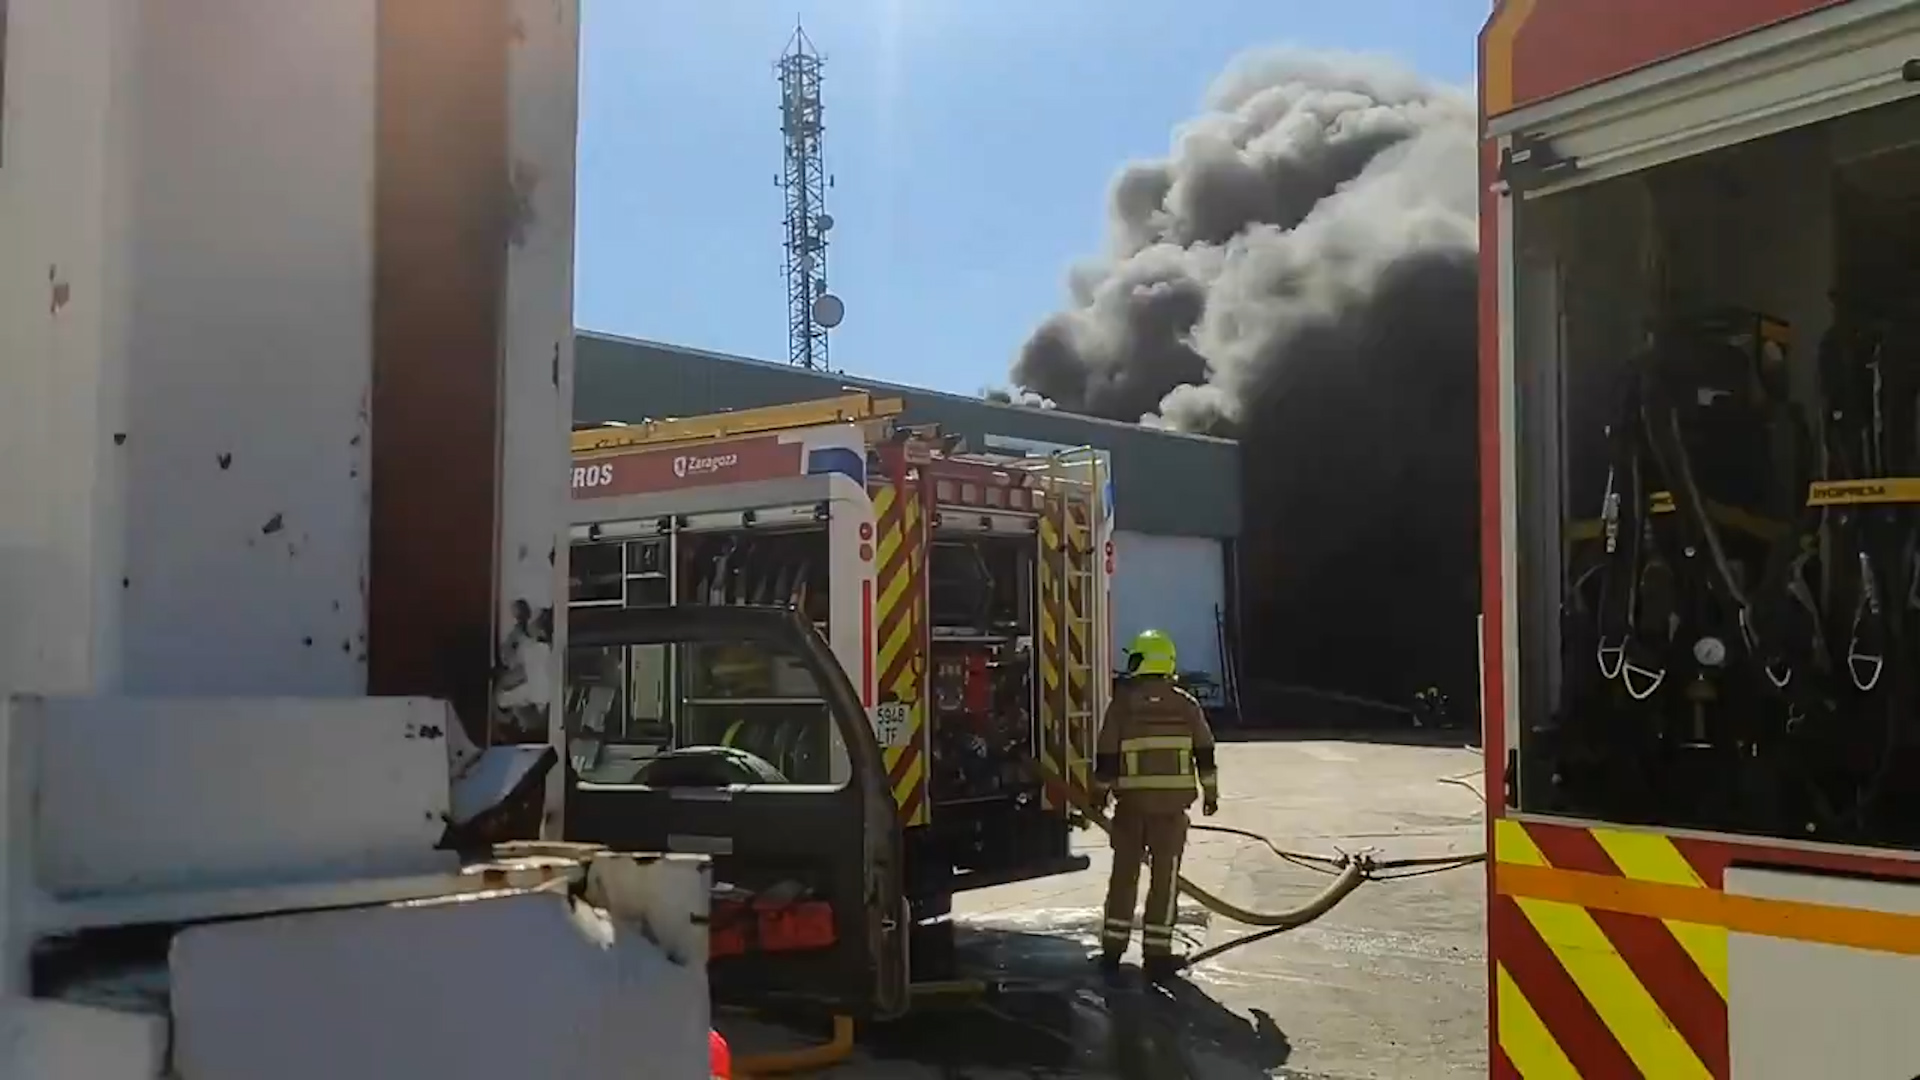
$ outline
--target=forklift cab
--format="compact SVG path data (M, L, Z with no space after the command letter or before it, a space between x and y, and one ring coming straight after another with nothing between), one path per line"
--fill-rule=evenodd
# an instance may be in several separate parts
M566 838L622 850L700 853L714 860L710 979L717 998L759 1001L784 1000L869 1018L903 1012L907 999L906 911L902 888L902 835L880 751L855 688L818 631L797 612L780 607L665 606L576 610L570 615L566 695L568 750L565 811Z

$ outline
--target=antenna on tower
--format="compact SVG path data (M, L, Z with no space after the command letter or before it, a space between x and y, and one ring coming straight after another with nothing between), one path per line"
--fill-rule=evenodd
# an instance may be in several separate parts
M784 168L777 182L785 196L784 268L788 289L789 363L808 369L828 368L828 332L844 320L845 303L827 289L827 240L834 223L825 208L825 192L833 183L823 164L821 75L824 59L798 24L776 67L781 93Z

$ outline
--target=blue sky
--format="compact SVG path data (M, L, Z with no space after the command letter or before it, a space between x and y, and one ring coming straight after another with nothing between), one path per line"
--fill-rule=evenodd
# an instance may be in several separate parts
M575 318L581 327L772 360L786 359L785 287L781 272L781 147L773 66L798 17L827 59L824 83L827 166L837 179L827 204L836 221L829 263L831 285L849 310L832 343L832 367L850 373L963 393L1001 382L1016 350L1036 323L1063 302L1066 266L1099 250L1108 181L1125 160L1164 154L1174 125L1194 113L1210 81L1233 55L1253 46L1286 44L1388 53L1433 77L1464 85L1472 78L1473 40L1489 0L667 0L584 0Z

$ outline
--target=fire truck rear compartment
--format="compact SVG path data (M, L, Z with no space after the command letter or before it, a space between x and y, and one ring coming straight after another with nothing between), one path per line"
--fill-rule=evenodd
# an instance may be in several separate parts
M1066 824L1057 812L1043 807L1036 768L1037 705L1034 665L1035 538L1031 532L1011 535L937 535L930 547L929 602L930 644L929 714L931 718L929 792L934 808L928 841L956 873L948 884L928 890L935 893L973 888L1055 871L1054 862L1068 858Z
M1908 100L1595 184L1513 200L1518 539L1519 706L1509 728L1509 805L1533 812L1897 847L1920 847L1920 721L1920 508L1902 478L1920 476L1920 143L1920 104Z
M709 643L684 645L671 659L662 647L569 651L569 701L604 686L600 708L611 717L610 743L625 753L600 769L634 768L671 748L671 758L646 765L647 783L691 786L748 782L818 784L835 782L837 756L826 713L811 675L787 656L768 657L752 648ZM577 607L759 605L794 606L823 628L827 620L827 536L821 527L790 528L680 533L675 544L665 536L573 545L570 556L573 597ZM667 712L650 716L640 702L671 683L678 686Z
M931 547L929 589L931 636L930 711L933 723L931 793L936 806L951 806L972 800L1017 798L1035 790L1031 770L1024 765L1034 757L1031 614L1033 539L1029 536L936 540Z

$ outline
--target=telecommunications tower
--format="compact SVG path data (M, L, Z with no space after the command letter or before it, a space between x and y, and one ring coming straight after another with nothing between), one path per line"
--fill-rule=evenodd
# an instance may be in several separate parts
M823 130L821 84L823 58L798 25L776 67L781 91L782 130L784 138L784 169L776 182L785 195L784 269L788 293L789 362L808 369L828 368L828 332L841 323L845 314L845 303L827 287L827 246L834 219L825 210L825 194L834 182L824 169L821 140Z

